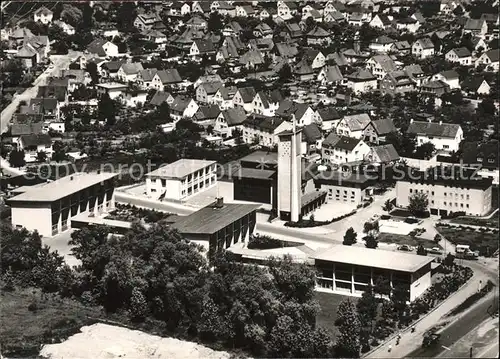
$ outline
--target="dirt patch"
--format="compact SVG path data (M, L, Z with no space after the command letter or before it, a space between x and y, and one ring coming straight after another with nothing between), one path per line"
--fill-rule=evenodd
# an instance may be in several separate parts
M178 358L205 358L209 359L222 358L229 358L230 354L226 352L216 351L196 343L170 338L164 338L139 331L105 324L95 324L81 328L81 332L70 337L67 341L57 344L45 345L39 354L43 357L54 359L79 358L84 359L101 359L114 357L163 359Z

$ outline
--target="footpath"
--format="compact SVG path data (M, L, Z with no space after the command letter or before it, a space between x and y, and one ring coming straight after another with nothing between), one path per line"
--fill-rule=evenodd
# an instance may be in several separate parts
M467 298L476 292L482 283L482 286L489 279L487 275L481 272L475 271L473 277L460 289L436 307L428 314L417 321L414 325L416 329L414 333L411 333L410 327L395 333L391 338L381 345L364 356L370 358L400 358L404 357L413 351L421 347L424 333L432 327L448 321L442 317L460 304ZM397 334L401 334L400 344L396 346L396 340ZM389 346L392 346L392 350L389 353Z

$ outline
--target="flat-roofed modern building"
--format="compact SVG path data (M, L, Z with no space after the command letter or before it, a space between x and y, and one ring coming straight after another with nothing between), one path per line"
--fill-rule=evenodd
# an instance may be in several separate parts
M254 232L256 224L256 210L261 206L252 204L234 204L224 203L222 198L218 198L216 202L197 211L187 216L178 218L171 226L176 229L187 239L203 246L208 250L209 259L214 254L228 248L232 245L241 242L247 242L249 238Z
M428 205L430 213L436 215L448 215L454 212L463 212L467 215L472 216L483 216L489 214L492 208L492 184L493 180L490 178L483 178L478 175L473 174L467 169L461 169L457 166L449 168L438 168L430 169L426 172L420 171L415 171L406 175L396 183L396 204L400 207L407 207L410 202L410 197L417 193L423 193L427 195L429 203ZM450 171L456 171L452 174Z
M388 281L391 287L403 286L409 290L409 301L413 301L431 286L431 263L435 257L424 256L352 246L336 245L329 249L318 251L314 256L317 272L317 290L353 296L361 296L367 289L369 285L373 285L380 277Z
M340 171L322 171L314 179L314 181L316 188L328 191L327 197L328 201L336 201L346 203L350 203L357 206L361 204L371 196L370 186L374 184L375 181L370 179L367 175L356 173L348 173Z
M75 173L52 182L24 188L24 192L7 200L12 209L12 226L19 228L24 227L31 231L37 230L43 236L50 237L67 230L71 227L71 218L83 212L98 214L114 208L114 173Z
M177 201L184 201L196 194L215 186L217 182L216 162L214 161L191 159L181 159L177 161L159 168L146 174L146 191L148 196Z

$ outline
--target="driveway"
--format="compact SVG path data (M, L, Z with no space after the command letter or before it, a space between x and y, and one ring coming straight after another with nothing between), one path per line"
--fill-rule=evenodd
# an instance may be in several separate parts
M22 93L15 96L10 104L1 112L0 123L0 130L2 134L7 131L11 121L12 117L16 111L18 106L21 101L27 102L36 96L38 91L38 87L46 84L48 78L58 76L61 69L65 69L69 66L70 62L81 54L77 52L71 51L66 55L54 55L50 56L53 66L52 68L48 69L43 73L34 81L33 86L27 89Z

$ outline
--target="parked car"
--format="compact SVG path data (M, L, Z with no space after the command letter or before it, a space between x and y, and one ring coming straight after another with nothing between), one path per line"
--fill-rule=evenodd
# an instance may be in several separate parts
M434 254L442 255L441 254L443 253L441 249L442 248L436 247L432 247L434 248L426 248L427 253Z
M412 246L406 245L400 245L397 249L401 251L413 251L413 250Z

